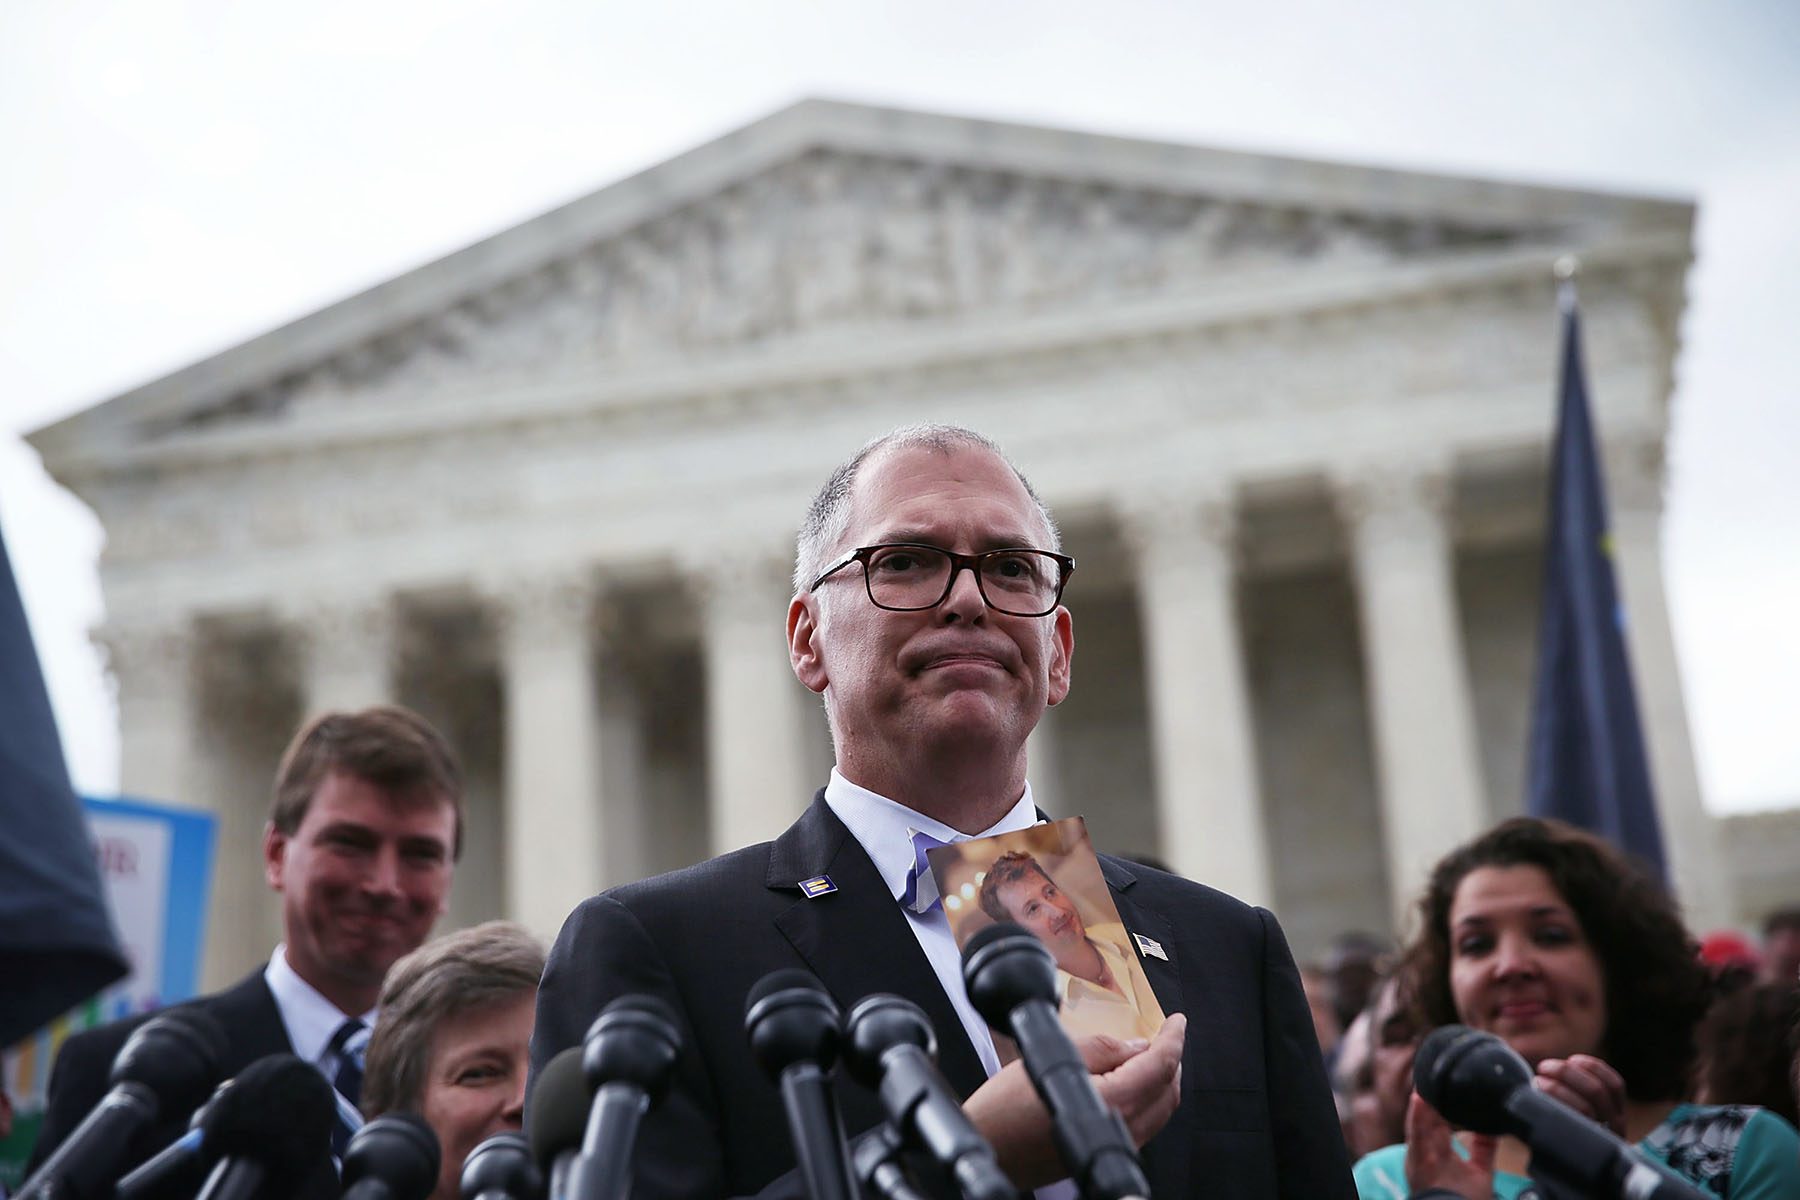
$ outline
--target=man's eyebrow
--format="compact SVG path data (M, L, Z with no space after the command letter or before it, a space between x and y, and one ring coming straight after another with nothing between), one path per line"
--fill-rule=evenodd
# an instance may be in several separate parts
M873 544L883 544L897 542L907 542L942 547L942 531L913 528L903 528L885 531ZM982 535L975 542L981 549L1034 548L1033 539L1019 532Z

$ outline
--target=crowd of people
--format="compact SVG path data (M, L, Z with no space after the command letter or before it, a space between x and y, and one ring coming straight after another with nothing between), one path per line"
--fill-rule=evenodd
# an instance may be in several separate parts
M1777 911L1765 923L1763 952L1722 966L1709 964L1662 884L1600 839L1557 822L1521 818L1502 823L1439 862L1417 907L1412 941L1390 953L1366 935L1343 938L1329 961L1307 972L1361 1200L1399 1200L1435 1189L1472 1200L1513 1200L1531 1189L1529 1149L1517 1141L1456 1133L1413 1089L1413 1056L1430 1030L1453 1023L1496 1034L1530 1063L1537 1088L1600 1124L1712 1194L1743 1200L1800 1196L1800 1137L1794 1130L1800 1097L1800 964L1791 957L1800 910Z
M968 1002L945 909L920 887L920 837L942 844L1029 829L1042 819L1026 777L1025 737L1070 688L1074 621L1060 600L1074 561L1061 554L1055 522L1017 468L979 434L947 427L908 427L869 444L826 481L802 525L786 633L796 678L825 701L837 763L805 814L779 839L589 899L572 914L549 953L523 929L498 920L427 942L446 903L463 837L463 778L449 745L422 717L394 706L320 716L298 733L278 769L262 855L266 881L281 897L282 942L237 985L193 1001L224 1029L226 1076L271 1053L314 1062L340 1097L339 1152L360 1121L398 1110L422 1114L444 1150L433 1200L453 1198L464 1155L492 1133L521 1129L529 1079L620 996L654 996L678 1016L685 1048L664 1101L643 1120L633 1161L633 1195L651 1198L802 1194L780 1099L744 1040L744 996L772 970L806 968L844 1004L884 991L916 1002L938 1032L941 1072L1011 1178L1045 1197L1075 1194L1023 1062L1001 1063L990 1031ZM1663 887L1597 838L1556 823L1521 818L1501 824L1439 862L1417 907L1416 934L1396 952L1369 935L1345 936L1316 969L1298 970L1273 915L1140 860L1098 856L1120 933L1085 926L1042 866L1022 853L997 863L981 901L988 914L1062 930L1061 989L1114 1020L1111 1001L1149 994L1165 1017L1153 1028L1122 1024L1078 1042L1098 1093L1123 1117L1155 1197L1396 1200L1426 1194L1511 1200L1532 1186L1526 1145L1456 1131L1411 1089L1413 1052L1431 1028L1456 1023L1499 1036L1529 1063L1539 1088L1726 1200L1800 1197L1793 1066L1800 913L1778 914L1765 933L1765 981L1709 970ZM109 1064L140 1019L71 1037L56 1060L35 1163L42 1163L104 1095ZM845 1128L860 1140L885 1119L876 1097L848 1086L840 1092ZM172 1114L129 1146L128 1167L174 1139L187 1114ZM303 1180L299 1195L335 1196L333 1175Z

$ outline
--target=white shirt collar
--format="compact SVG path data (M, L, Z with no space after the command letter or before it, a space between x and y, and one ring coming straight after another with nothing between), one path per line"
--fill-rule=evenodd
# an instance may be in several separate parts
M347 1018L342 1011L297 974L288 962L283 943L275 949L265 973L265 979L274 997L296 1056L308 1062L320 1061L332 1036ZM377 1008L360 1015L366 1026L373 1027L378 1014Z
M1090 930L1089 941L1107 962L1121 988L1129 992L1132 986L1128 972L1129 968L1120 948L1109 939L1092 937ZM1065 1008L1069 1006L1078 985L1097 995L1112 997L1113 993L1097 984L1081 979L1059 968L1057 972L1059 987L1059 998Z
M849 781L833 767L825 792L826 803L864 848L896 901L905 894L907 878L915 863L910 841L912 832L920 832L945 843L960 842L1025 829L1037 823L1038 817L1029 781L1015 805L995 824L975 835L966 835L943 823Z

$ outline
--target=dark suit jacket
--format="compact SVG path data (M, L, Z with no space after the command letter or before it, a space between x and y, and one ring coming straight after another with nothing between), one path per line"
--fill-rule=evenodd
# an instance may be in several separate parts
M56 1056L48 1088L45 1115L28 1171L32 1171L72 1133L107 1091L111 1063L130 1033L150 1017L146 1014L83 1032L68 1039ZM293 1052L277 1005L260 968L227 990L185 1002L209 1012L225 1029L227 1041L220 1079L230 1078L252 1062L269 1054ZM134 1139L121 1170L128 1170L144 1161L185 1132L191 1113L166 1113L156 1125Z
M979 1059L901 911L866 853L824 802L823 793L780 839L594 897L573 912L556 941L544 975L532 1048L533 1070L578 1041L606 1003L628 993L653 993L670 1002L682 1018L686 1048L669 1096L641 1127L635 1167L637 1199L802 1194L778 1092L751 1058L743 1030L744 996L765 973L799 966L814 972L845 1010L870 992L895 992L921 1005L939 1033L941 1070L964 1098L986 1079ZM1346 1153L1298 974L1273 916L1190 881L1102 856L1102 869L1126 928L1159 941L1170 959L1142 963L1164 1010L1189 1015L1179 1107L1170 1122L1142 1151L1153 1194L1161 1200L1203 1195L1221 1200L1321 1200L1355 1196ZM839 1073L836 1088L851 1136L883 1119L878 1100ZM828 874L838 890L810 901L799 892L799 880Z

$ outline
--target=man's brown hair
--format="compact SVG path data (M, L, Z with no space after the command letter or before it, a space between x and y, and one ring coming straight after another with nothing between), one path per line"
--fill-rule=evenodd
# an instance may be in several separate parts
M275 830L290 836L297 831L320 785L334 771L355 776L407 802L448 801L456 818L453 857L460 858L463 832L463 776L448 742L421 716L401 706L379 705L356 712L328 712L309 721L292 739L277 769L269 821Z
M979 893L979 902L985 913L997 922L1014 921L999 895L999 888L1007 884L1026 881L1033 871L1049 882L1049 876L1031 854L1020 851L1012 851L1003 855L988 868Z

